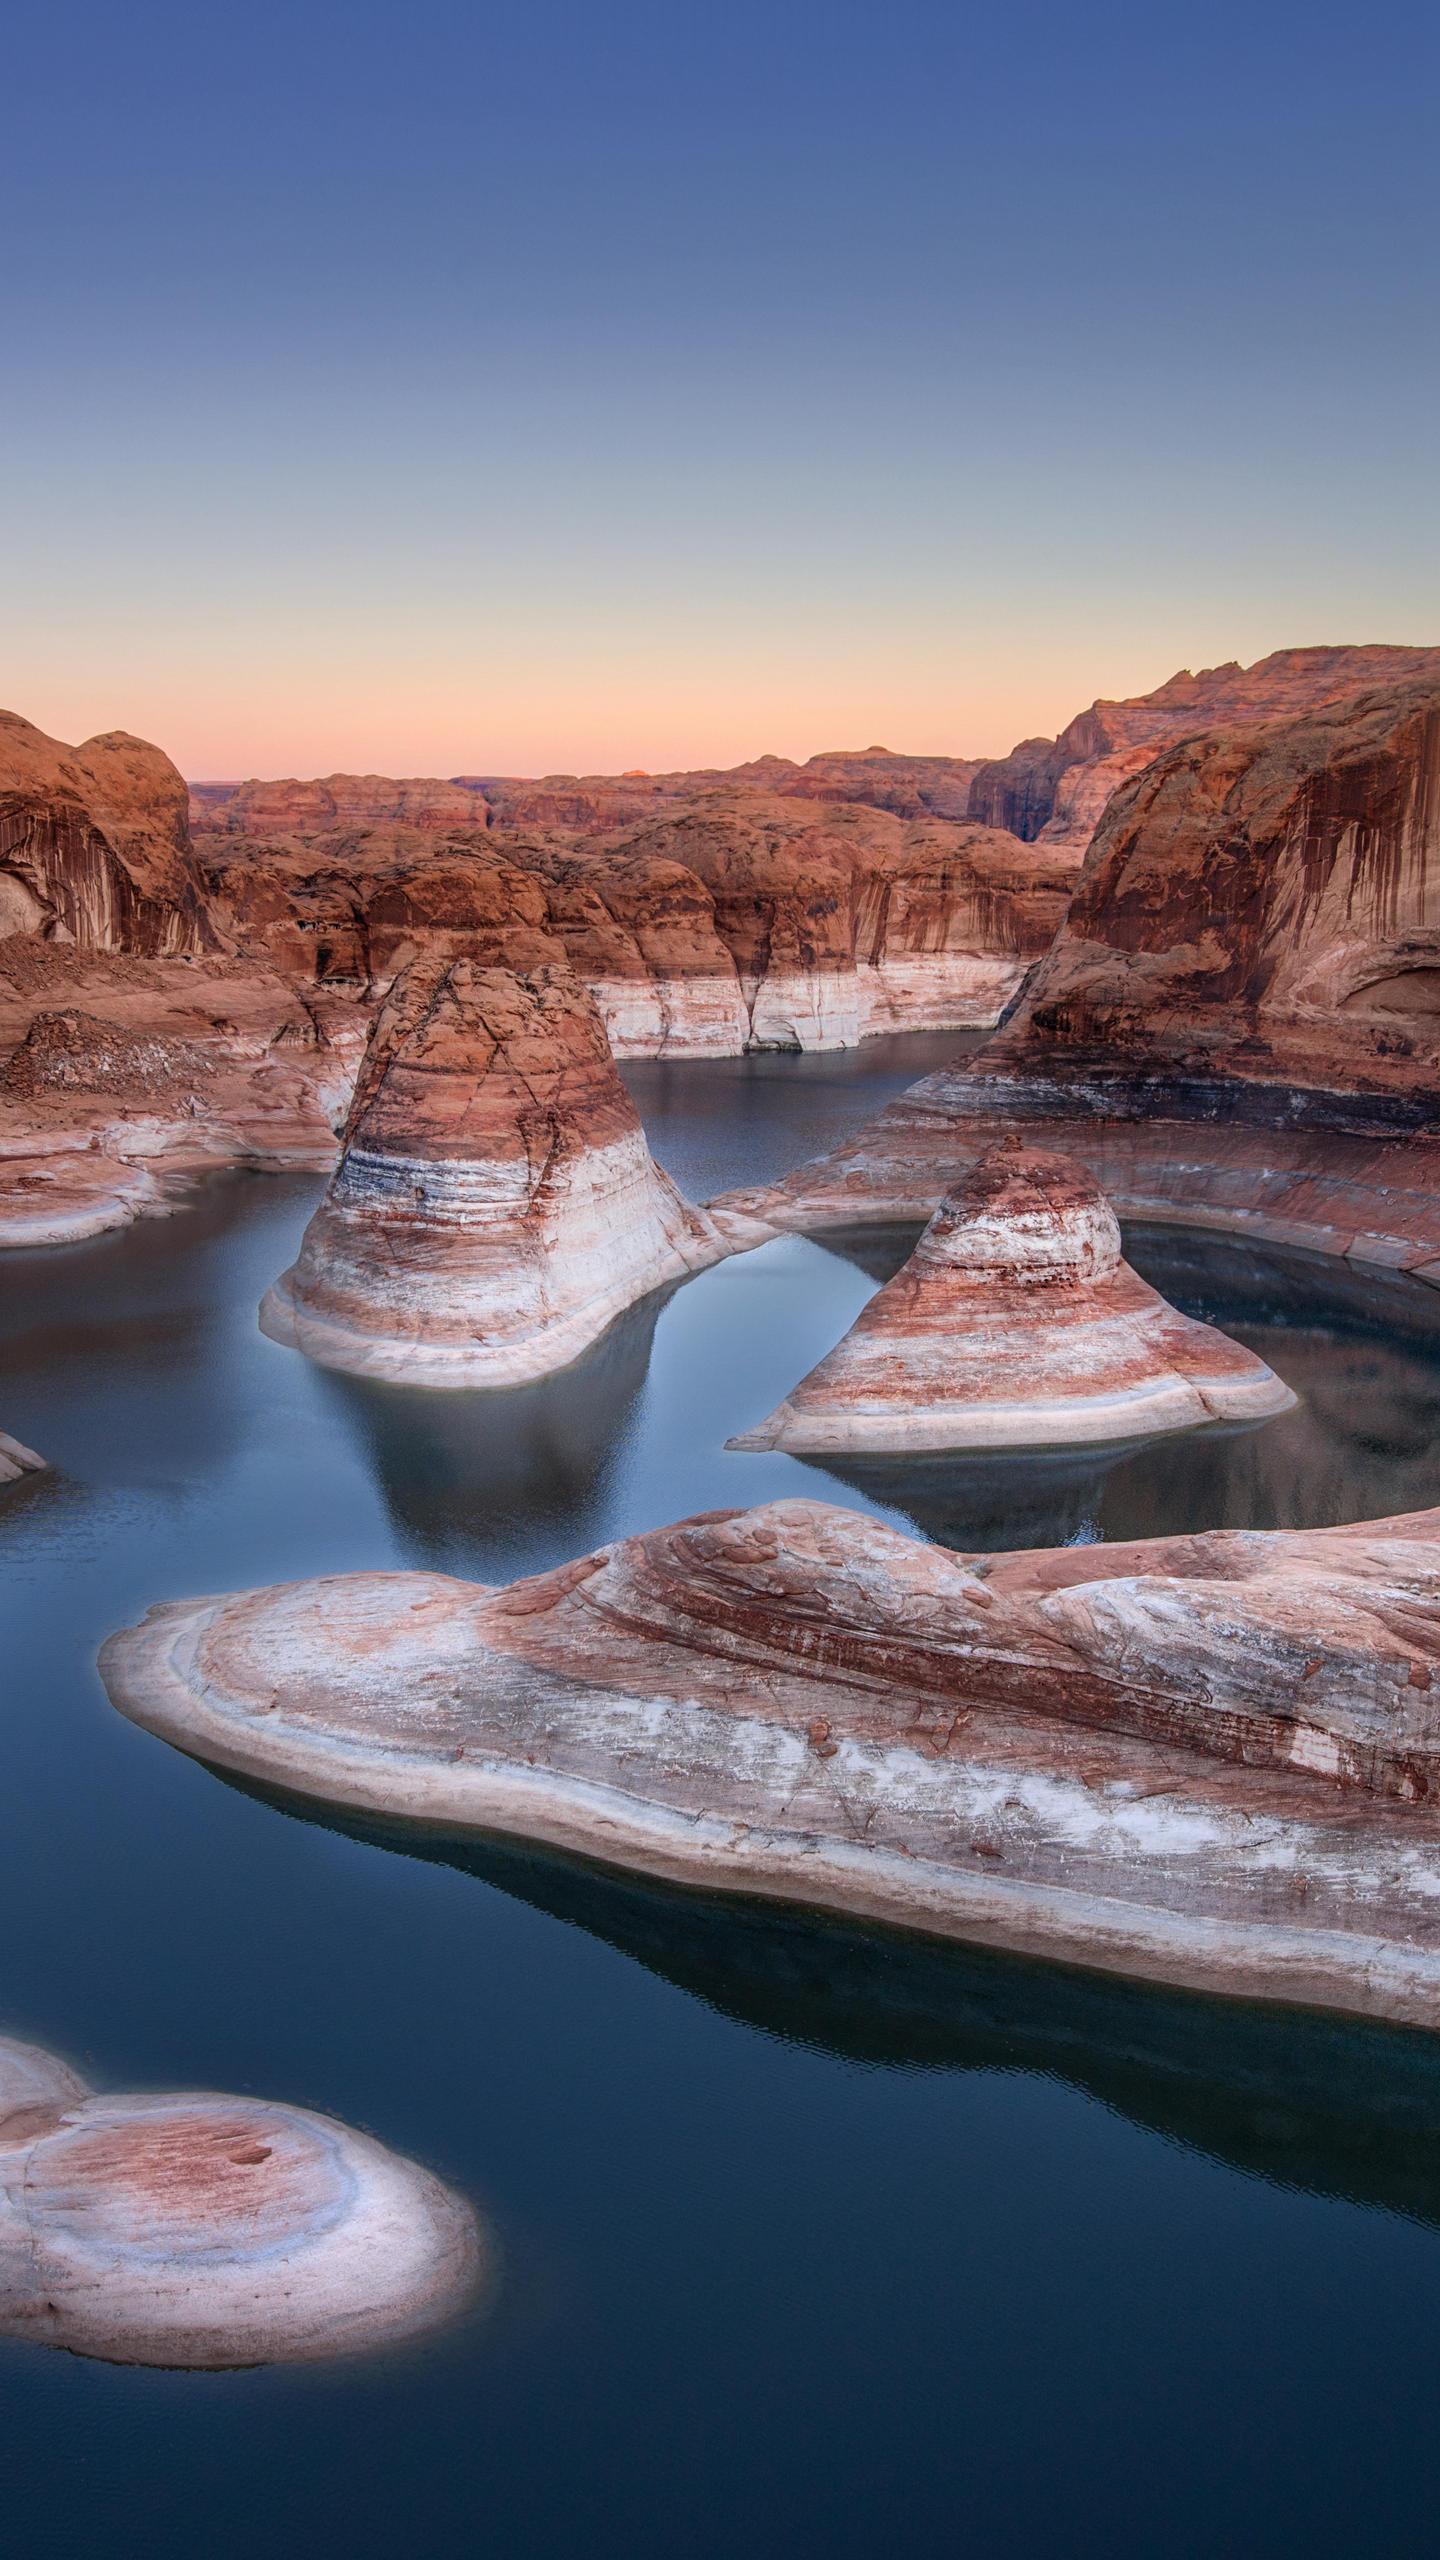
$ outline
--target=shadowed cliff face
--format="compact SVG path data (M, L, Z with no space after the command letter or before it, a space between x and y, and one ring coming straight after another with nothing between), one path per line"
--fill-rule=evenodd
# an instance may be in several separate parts
M69 749L11 713L0 713L0 935L22 933L98 951L125 952L147 957L194 954L217 946L190 846L186 784L160 750L118 731Z
M986 1066L1029 1074L1238 1074L1256 1082L1412 1097L1440 1086L1440 684L1425 683L1258 729L1214 731L1174 746L1110 804L1066 921L1009 1029L986 1055Z

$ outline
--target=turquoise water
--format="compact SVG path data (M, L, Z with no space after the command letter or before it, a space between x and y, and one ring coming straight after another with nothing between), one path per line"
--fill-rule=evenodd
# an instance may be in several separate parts
M344 1832L239 1792L113 1716L92 1669L98 1639L156 1598L344 1568L419 1565L500 1578L684 1512L801 1489L974 1545L1361 1516L1435 1500L1440 1301L1417 1286L1170 1236L1132 1236L1134 1258L1182 1303L1230 1324L1301 1389L1300 1408L1258 1431L1209 1433L1127 1454L838 1474L722 1448L834 1340L906 1242L895 1235L776 1243L636 1312L566 1376L505 1398L443 1399L329 1379L258 1335L254 1304L291 1255L317 1186L257 1179L218 1186L182 1216L69 1252L0 1263L0 1420L55 1462L1 1505L0 2028L53 2045L107 2086L209 2085L290 2097L356 2122L465 2187L494 2223L503 2279L488 2311L409 2354L313 2372L200 2376L122 2371L0 2341L7 2525L16 2549L47 2555L493 2553L507 2560L958 2553L1347 2554L1426 2547L1440 2482L1429 2378L1440 2349L1440 2045L1422 2037L1198 2000L653 1889L508 1849L481 1853ZM659 1156L696 1193L781 1171L954 1045L908 1041L845 1057L630 1071Z

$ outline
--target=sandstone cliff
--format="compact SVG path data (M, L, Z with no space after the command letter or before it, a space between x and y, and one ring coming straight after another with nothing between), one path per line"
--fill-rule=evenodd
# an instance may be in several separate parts
M970 817L1083 855L1112 793L1177 737L1219 726L1235 726L1304 713L1388 685L1440 677L1440 649L1378 646L1283 649L1245 669L1236 660L1194 675L1185 669L1149 694L1118 700L1097 700L1054 739L1026 739L1008 757L977 768L967 805Z
M1440 679L1434 678L1257 728L1215 729L1170 748L1108 806L1063 929L1007 1032L983 1054L982 1071L1060 1077L1244 1078L1249 1084L1375 1097L1378 1114L1388 1099L1407 1120L1440 1108Z
M554 774L537 778L479 775L401 781L381 776L334 775L319 781L202 782L191 785L191 816L196 828L261 835L311 833L342 825L402 823L445 826L493 820L510 828L603 834L636 822L669 805L722 789L875 805L909 817L927 814L964 818L978 760L897 754L878 746L859 751L829 751L802 763L770 754L735 767L595 775Z
M275 839L202 835L199 849L216 916L238 946L301 978L379 990L416 955L459 956L526 969L565 958L591 988L619 1054L737 1054L746 1047L840 1047L878 1030L984 1026L995 1021L1046 947L1063 913L1072 874L1069 861L987 828L747 791L716 793L608 837L528 835L513 829L377 827Z
M13 714L0 712L0 937L20 932L93 950L152 955L198 953L215 943L190 847L186 784L162 751L122 732L110 733L68 748Z

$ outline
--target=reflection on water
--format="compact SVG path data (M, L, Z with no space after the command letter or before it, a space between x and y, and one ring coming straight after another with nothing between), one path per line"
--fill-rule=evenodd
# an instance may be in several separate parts
M1316 1527L1428 1507L1440 1501L1440 1292L1385 1274L1365 1276L1341 1261L1137 1225L1126 1229L1126 1255L1149 1281L1185 1312L1218 1326L1256 1350L1299 1395L1300 1404L1261 1426L1220 1425L1176 1437L1078 1450L815 1460L815 1468L867 1502L902 1517L928 1538L961 1550L1177 1535L1201 1527L1256 1529ZM844 1231L824 1239L847 1263L880 1285L898 1269L914 1241L913 1229Z
M738 2549L860 2560L902 2533L909 2560L973 2551L1317 2554L1422 2547L1440 2490L1429 2375L1440 2352L1439 2040L1167 1995L736 1903L714 1904L510 1851L354 1835L241 1794L109 1712L92 1668L99 1639L158 1599L336 1571L428 1566L496 1581L693 1511L808 1493L975 1545L1374 1515L1435 1500L1440 1298L1321 1262L1137 1232L1131 1253L1175 1300L1252 1341L1304 1399L1276 1422L1120 1451L835 1473L784 1455L727 1451L843 1333L908 1238L780 1239L637 1309L569 1373L502 1396L429 1395L335 1379L258 1334L257 1300L293 1255L318 1186L248 1179L218 1185L185 1214L65 1252L0 1260L0 1421L53 1463L0 1502L0 2028L62 2050L97 2080L274 2091L375 2133L477 2199L506 2242L503 2312L407 2363L328 2381L122 2374L0 2347L11 2536L42 2559L192 2560L198 2526L210 2560L488 2545L511 2560L731 2560ZM915 1042L841 1058L630 1068L659 1155L693 1196L783 1171L955 1044ZM1355 2375L1384 2374L1355 2428Z
M733 1895L706 1896L528 1846L443 1837L406 1824L356 1820L225 1774L221 1781L304 1820L411 1856L443 1862L594 1936L724 2015L780 2039L874 2068L954 2072L1026 2072L1059 2080L1173 2140L1280 2184L1402 2212L1440 2228L1440 2037L1358 2021L1221 2000L941 1942Z
M664 1293L624 1312L598 1343L561 1375L509 1390L471 1397L326 1374L322 1383L367 1451L396 1529L435 1567L467 1573L478 1550L522 1548L537 1532L560 1530L581 1551L603 1538L607 1496L620 1452L635 1429L635 1409L644 1386Z

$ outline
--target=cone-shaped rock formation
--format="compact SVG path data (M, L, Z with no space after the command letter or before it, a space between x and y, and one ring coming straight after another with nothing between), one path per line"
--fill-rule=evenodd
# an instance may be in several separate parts
M0 2038L0 2332L123 2363L210 2368L321 2358L416 2335L459 2307L476 2285L481 2265L480 2234L470 2207L427 2172L339 2122L285 2104L205 2093L99 2097L57 2057L37 2047Z
M865 1515L793 1500L680 1522L497 1591L428 1574L356 1575L162 1607L103 1648L101 1671L120 1709L193 1755L329 1805L548 1843L652 1874L799 1900L1154 1978L1440 2023L1440 1512L1305 1534L1224 1533L968 1559L900 1535Z
M397 981L376 1022L349 1117L341 1162L292 1267L265 1297L262 1329L327 1365L363 1374L444 1387L502 1386L536 1378L571 1362L630 1303L720 1257L725 1248L705 1217L688 1205L653 1161L591 996L563 966L527 974L460 961L419 961Z
M1014 1134L991 1150L943 1200L905 1266L866 1306L844 1339L761 1425L730 1442L734 1447L808 1452L933 1450L1111 1441L1228 1420L1266 1417L1295 1402L1291 1392L1260 1358L1222 1333L1175 1310L1123 1260L1118 1222L1094 1178L1076 1162L1024 1146Z

